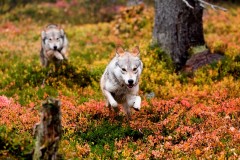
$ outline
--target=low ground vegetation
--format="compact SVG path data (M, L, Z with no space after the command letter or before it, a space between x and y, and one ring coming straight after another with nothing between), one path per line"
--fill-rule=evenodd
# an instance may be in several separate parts
M60 146L59 152L64 159L174 159L178 158L195 159L201 158L212 159L238 159L240 155L240 83L239 79L240 73L240 39L239 24L240 7L227 5L229 12L207 10L204 16L204 30L206 43L212 52L224 54L224 58L218 62L202 67L190 75L185 73L175 73L171 60L161 49L151 44L151 40L154 12L153 7L141 5L128 8L120 6L119 11L111 21L88 24L74 23L76 18L85 20L84 16L78 17L69 15L69 20L65 22L65 17L56 21L61 23L66 32L70 42L68 63L63 63L59 72L50 74L44 87L40 86L48 70L41 67L38 55L40 50L40 33L44 25L59 17L54 14L49 20L44 18L45 12L31 10L36 4L29 4L15 9L9 13L0 15L0 96L0 158L26 159L33 148L34 140L32 133L34 124L39 121L39 110L42 102L47 96L55 97L61 100L63 135ZM127 124L123 110L114 119L108 109L104 107L105 103L99 87L99 81L105 67L114 54L114 49L119 43L127 49L139 44L144 67L140 84L140 95L143 99L141 111L137 112L133 111L132 120ZM29 15L30 11L43 16L39 21ZM49 14L54 13L58 6L51 4ZM50 4L41 3L36 6L40 9Z

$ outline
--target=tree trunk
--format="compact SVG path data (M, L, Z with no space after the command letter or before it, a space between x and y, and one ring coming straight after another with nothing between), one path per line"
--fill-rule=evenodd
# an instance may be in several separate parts
M153 35L153 39L166 53L170 55L175 65L176 70L180 70L184 66L186 62L189 57L188 50L192 47L203 45L205 44L203 33L203 23L202 21L203 9L196 0L192 0L191 4L194 8L193 9L189 7L181 0L155 0L155 21Z
M33 160L40 160L38 159L45 160L54 160L58 159L57 156L58 147L61 136L61 129L62 131L61 123L60 102L59 100L51 99L53 98L49 98L42 104L41 119L40 123L36 124L35 127L35 131L36 141L34 150L33 155Z

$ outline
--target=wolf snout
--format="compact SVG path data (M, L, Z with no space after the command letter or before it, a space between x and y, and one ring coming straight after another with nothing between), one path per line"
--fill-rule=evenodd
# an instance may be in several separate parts
M130 88L134 87L134 80L130 79L128 81L127 87L128 85L128 88Z
M128 82L129 85L133 85L134 81L135 80L129 79Z
M55 46L52 48L56 51L57 50L57 46Z

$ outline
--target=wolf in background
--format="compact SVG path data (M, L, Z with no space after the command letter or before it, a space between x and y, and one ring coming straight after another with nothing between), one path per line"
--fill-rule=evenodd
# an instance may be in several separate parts
M142 72L143 67L143 63L140 59L140 54L139 47L137 46L130 52L124 51L122 47L116 47L116 55L111 61L106 68L101 78L100 85L103 93L106 99L106 104L111 110L111 106L116 112L118 109L118 104L122 104L125 111L127 115L127 119L130 120L131 112L130 110L132 106L135 110L139 110L141 106L141 98L138 94L139 88L139 78Z
M42 39L41 44L40 59L42 66L47 67L49 66L50 62L53 62L55 65L62 61L62 60L67 59L66 53L68 45L68 40L65 33L64 34L64 30L58 26L54 24L49 24L41 33L41 37Z

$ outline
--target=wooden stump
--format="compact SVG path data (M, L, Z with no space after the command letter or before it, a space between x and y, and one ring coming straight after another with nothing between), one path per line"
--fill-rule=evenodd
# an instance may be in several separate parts
M35 125L34 134L36 137L35 147L33 153L33 160L40 160L38 159L45 160L54 160L58 159L57 157L57 153L61 136L62 127L61 124L61 117L60 106L61 104L59 100L51 98L48 98L47 100L42 103L41 116L40 122Z

